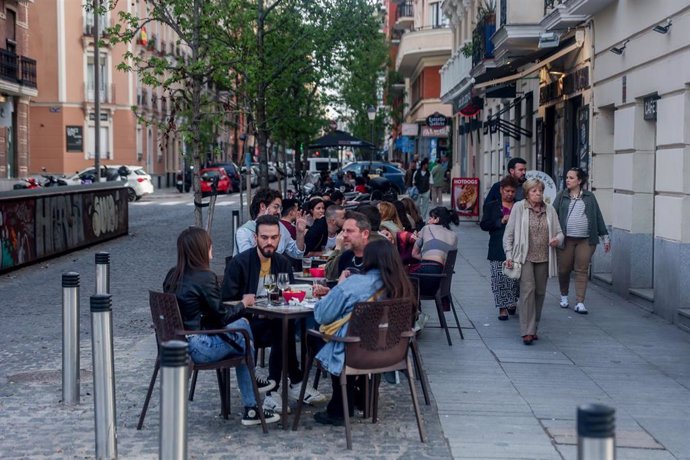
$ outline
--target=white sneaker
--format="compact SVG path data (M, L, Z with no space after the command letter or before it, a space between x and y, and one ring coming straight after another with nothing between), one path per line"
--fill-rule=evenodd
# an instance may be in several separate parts
M562 308L568 308L569 306L568 296L566 295L561 295L560 306Z
M578 302L574 308L574 310L575 312L581 314L588 314L588 311L582 302Z
M321 403L326 401L326 397L317 390L312 387L311 385L307 385L303 401L307 404L312 405L317 403ZM288 391L288 396L289 400L297 401L298 400L301 387L301 383L297 384L289 384Z
M279 391L275 391L267 395L264 399L262 407L263 407L264 411L272 411L276 413L282 413L283 406L282 401L282 396ZM288 404L287 413L292 413Z

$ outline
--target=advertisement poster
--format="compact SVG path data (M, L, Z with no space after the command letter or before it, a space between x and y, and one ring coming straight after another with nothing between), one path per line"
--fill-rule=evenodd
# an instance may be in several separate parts
M453 208L460 217L479 217L479 178L453 178L452 184L451 197Z

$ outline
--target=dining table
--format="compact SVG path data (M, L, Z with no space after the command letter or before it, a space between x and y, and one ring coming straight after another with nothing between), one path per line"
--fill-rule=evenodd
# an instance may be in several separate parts
M281 421L284 431L288 428L287 420L288 400L287 389L288 391L288 325L290 320L302 320L302 347L305 347L305 339L304 334L305 330L306 318L313 314L315 302L303 302L294 305L286 304L274 306L265 301L258 301L254 305L246 307L246 312L272 319L280 319L282 323L282 332L281 336L282 344L282 353L281 392L283 404L282 403Z

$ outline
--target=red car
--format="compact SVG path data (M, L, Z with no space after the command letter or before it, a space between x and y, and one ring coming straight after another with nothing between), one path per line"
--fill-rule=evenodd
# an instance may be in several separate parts
M225 169L218 167L214 168L205 168L200 171L200 181L202 196L212 195L212 188L214 181L217 181L217 193L229 193L233 192L231 181Z

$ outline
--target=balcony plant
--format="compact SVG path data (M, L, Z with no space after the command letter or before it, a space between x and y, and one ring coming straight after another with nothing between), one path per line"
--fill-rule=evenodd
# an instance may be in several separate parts
M496 0L482 0L478 3L477 10L477 22L479 23L483 22L486 24L495 23L496 5Z

